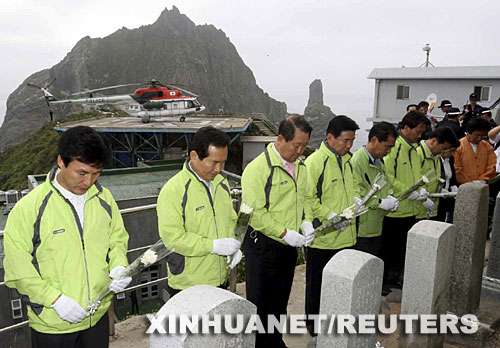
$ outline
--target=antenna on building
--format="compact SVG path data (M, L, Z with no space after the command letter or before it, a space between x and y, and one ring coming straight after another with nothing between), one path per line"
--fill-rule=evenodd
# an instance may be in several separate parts
M429 44L427 44L421 49L426 52L426 62L422 63L419 67L426 66L424 67L428 67L430 66L434 67L434 66L430 61L429 59L431 48Z

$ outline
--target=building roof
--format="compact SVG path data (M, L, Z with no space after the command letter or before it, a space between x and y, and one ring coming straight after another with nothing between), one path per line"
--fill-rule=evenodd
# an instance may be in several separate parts
M368 75L368 79L451 79L500 79L500 66L464 66L462 67L412 67L390 68L376 68Z

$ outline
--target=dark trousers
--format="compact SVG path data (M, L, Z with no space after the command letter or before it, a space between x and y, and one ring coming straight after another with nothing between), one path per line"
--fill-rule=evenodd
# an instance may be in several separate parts
M385 216L383 221L382 244L380 252L380 257L384 262L384 285L401 285L403 280L404 267L408 232L418 220L414 216L398 218Z
M31 334L32 348L108 348L109 344L109 323L108 312L99 321L97 324L90 328L72 333L58 334L49 334L38 332L32 329L31 330Z
M326 265L335 254L344 249L337 249L333 250L329 249L307 248L306 265L306 286L305 309L305 313L308 315L315 314L319 314L320 308L322 277L323 270ZM311 335L315 336L314 328L312 320L307 320L306 325L308 330Z
M378 257L380 253L380 250L382 242L382 236L372 237L361 237L357 236L357 242L354 248L356 250L362 251Z
M453 214L454 210L455 200L454 198L440 198L439 200L438 209L436 217L431 220L433 220L445 222L449 223L453 223Z
M246 235L243 244L243 249L245 254L246 278L246 293L247 299L257 306L257 312L265 328L267 329L267 315L273 315L279 319L279 315L287 315L287 306L292 285L297 258L297 252L296 248L280 243L256 231L249 232ZM256 348L269 347L274 347L278 348L286 346L280 333L276 332L272 334L256 334Z

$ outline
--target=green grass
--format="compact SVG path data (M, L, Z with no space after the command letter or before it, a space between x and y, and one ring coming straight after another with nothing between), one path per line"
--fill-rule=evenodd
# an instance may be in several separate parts
M11 147L0 155L0 190L7 190L11 189L20 190L28 188L27 175L47 173L56 163L57 153L57 145L59 138L58 133L53 129L57 122L49 122L36 132L18 144ZM94 117L99 114L95 112L90 113L75 114L68 117L63 121L67 122Z

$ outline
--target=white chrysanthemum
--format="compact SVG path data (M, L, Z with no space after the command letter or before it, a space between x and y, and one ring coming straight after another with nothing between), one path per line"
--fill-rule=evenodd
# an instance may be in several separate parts
M242 203L240 207L240 212L246 214L251 214L253 210L253 208L244 203Z
M154 251L148 250L144 253L144 254L141 259L141 263L145 264L143 265L148 265L153 263L157 261L157 255Z
M345 209L341 214L341 216L347 219L352 219L354 216L354 212L350 207L349 209Z
M426 175L422 176L422 179L425 184L427 184L431 181L425 176Z
M376 190L380 190L381 188L381 186L377 184L374 184L374 187Z

